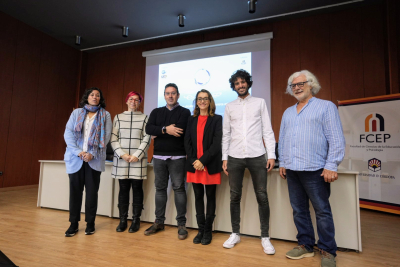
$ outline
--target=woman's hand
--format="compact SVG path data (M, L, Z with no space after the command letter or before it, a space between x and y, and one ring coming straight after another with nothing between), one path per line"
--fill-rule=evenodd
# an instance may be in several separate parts
M78 158L79 156L82 161L83 159L83 158L86 152L83 152L83 151L79 153L78 156Z
M129 163L131 158L132 157L128 154L125 154L121 156L122 159Z
M132 155L130 158L129 162L138 162L139 160L137 157Z
M201 171L204 170L204 165L198 160L197 160L193 162L193 167L197 170Z
M86 152L83 157L83 159L85 162L89 162L93 159L93 155L89 153Z

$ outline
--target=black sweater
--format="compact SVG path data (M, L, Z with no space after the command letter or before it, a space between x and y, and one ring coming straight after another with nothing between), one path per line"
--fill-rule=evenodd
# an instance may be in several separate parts
M154 140L154 155L171 156L185 156L186 154L184 144L184 137L188 119L191 114L189 110L180 106L178 106L171 111L168 108L164 107L154 109L151 113L148 122L146 126L146 133L150 135L157 136ZM183 129L183 133L180 137L176 137L172 135L166 133L162 135L162 128L170 125L175 123L175 127Z

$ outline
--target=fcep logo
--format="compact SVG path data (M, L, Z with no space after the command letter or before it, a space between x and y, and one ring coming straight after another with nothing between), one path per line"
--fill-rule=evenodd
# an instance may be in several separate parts
M368 161L368 169L374 172L380 171L381 169L381 161L379 159L373 158Z
M376 132L380 131L381 132L385 131L385 125L384 118L381 114L375 113L375 117L374 118L373 114L369 114L365 119L365 132ZM389 134L376 134L370 133L372 134L361 134L360 137L360 143L364 140L368 142L369 143L382 143L382 139L384 143L385 143L387 139L388 139L392 136Z

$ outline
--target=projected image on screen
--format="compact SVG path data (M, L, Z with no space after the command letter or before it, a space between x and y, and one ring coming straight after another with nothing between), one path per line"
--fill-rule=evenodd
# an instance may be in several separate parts
M198 59L164 64L159 64L158 89L158 106L165 106L164 91L165 84L174 83L178 86L180 94L179 102L181 106L185 107L193 111L193 101L197 92L202 89L210 91L214 98L216 105L216 113L222 115L224 114L225 105L237 98L237 93L230 88L229 79L234 72L239 69L243 69L251 73L251 52L231 55Z

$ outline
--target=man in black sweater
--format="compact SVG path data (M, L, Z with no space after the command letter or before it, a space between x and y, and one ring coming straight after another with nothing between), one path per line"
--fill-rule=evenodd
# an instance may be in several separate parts
M184 133L190 113L188 109L181 107L177 101L179 98L179 91L177 85L173 83L170 83L165 86L164 97L167 103L166 107L156 108L151 113L146 128L146 133L154 137L154 148L153 165L155 176L155 185L156 189L155 202L155 211L156 219L153 225L144 232L145 235L150 235L164 229L165 214L167 199L168 180L170 176L175 198L175 204L177 211L176 219L178 223L178 238L182 240L187 238L188 233L186 229L186 209L187 199L185 187L185 180L186 174L185 170L186 154L184 146Z

